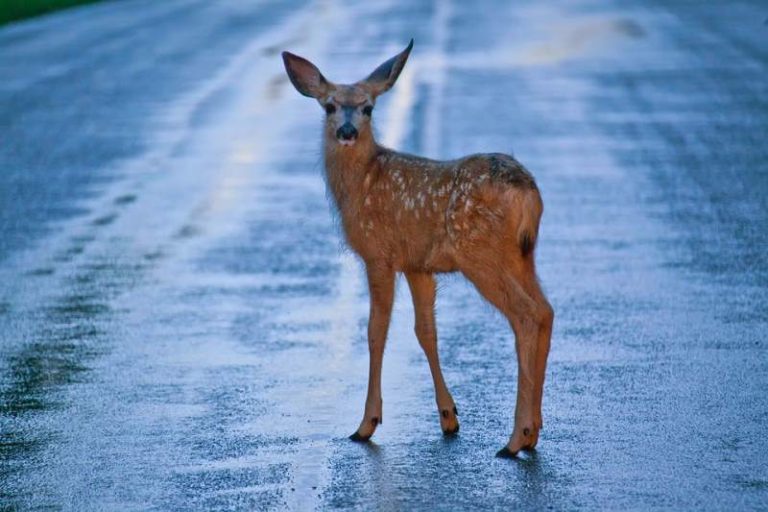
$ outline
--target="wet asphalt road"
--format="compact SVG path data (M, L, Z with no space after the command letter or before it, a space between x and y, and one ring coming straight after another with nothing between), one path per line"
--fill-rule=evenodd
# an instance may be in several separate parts
M620 509L759 510L768 508L768 293L768 28L761 2L623 2L620 9L603 0L498 3L483 10L467 3L391 2L352 7L340 2L175 1L138 0L94 5L0 28L0 502L3 509L127 510L308 509L460 510L465 509ZM355 81L412 38L417 42L406 71L375 113L380 140L391 146L443 159L481 151L511 151L535 173L546 203L538 255L540 277L556 312L539 451L514 462L492 458L511 430L516 377L513 342L506 323L460 277L441 277L437 317L443 370L460 412L461 434L450 441L441 437L428 367L412 332L410 299L401 281L384 364L384 423L369 446L347 441L362 415L367 374L366 289L361 267L342 247L325 195L319 148L320 108L289 87L278 54L285 48L313 59L330 79Z

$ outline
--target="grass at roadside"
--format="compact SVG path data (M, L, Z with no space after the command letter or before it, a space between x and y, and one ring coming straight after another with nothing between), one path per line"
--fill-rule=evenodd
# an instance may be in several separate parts
M93 3L100 0L0 0L0 25L50 12L61 9L84 4Z

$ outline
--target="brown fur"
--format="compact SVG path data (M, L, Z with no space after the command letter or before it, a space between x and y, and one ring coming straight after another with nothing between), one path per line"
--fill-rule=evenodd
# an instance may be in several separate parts
M473 155L451 161L437 161L398 152L380 146L375 142L369 116L360 113L365 105L373 105L376 96L392 87L412 46L383 64L365 80L352 85L337 85L327 81L310 62L288 53L283 54L291 81L303 94L314 97L323 105L334 104L327 117L324 132L324 155L328 186L337 207L348 244L366 264L371 300L371 312L368 331L371 360L368 394L363 420L353 438L368 439L382 418L380 383L381 364L394 293L395 273L405 273L413 298L416 317L416 335L426 354L434 382L441 426L445 434L458 431L455 405L443 379L438 360L434 309L435 287L433 273L460 271L477 287L481 294L507 317L515 333L519 367L518 392L514 430L506 449L512 452L536 446L541 425L541 399L553 317L553 312L537 282L533 256L543 207L539 191L531 174L511 156L497 153ZM345 122L355 127L357 138L351 146L340 143L337 131Z

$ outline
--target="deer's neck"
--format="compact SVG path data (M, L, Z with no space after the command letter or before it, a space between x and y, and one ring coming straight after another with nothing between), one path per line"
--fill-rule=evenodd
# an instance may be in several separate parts
M324 152L326 173L329 188L338 208L343 215L355 210L367 192L366 188L371 184L373 175L376 171L376 157L380 150L369 130L361 133L357 141L352 146L344 146L338 143L334 135L326 134Z

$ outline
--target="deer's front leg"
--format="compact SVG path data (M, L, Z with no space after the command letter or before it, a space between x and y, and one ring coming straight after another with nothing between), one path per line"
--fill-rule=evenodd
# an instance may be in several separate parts
M368 391L363 419L358 429L349 439L364 442L369 440L376 428L382 421L381 373L384 348L391 315L394 293L395 272L386 265L367 264L366 270L368 279L370 299L370 312L368 328L368 338L370 358Z
M418 340L427 358L434 384L436 401L442 430L445 435L451 435L459 432L459 425L455 403L444 381L439 361L437 345L437 335L434 310L436 293L436 283L432 273L406 273L413 300L415 316L415 332Z

